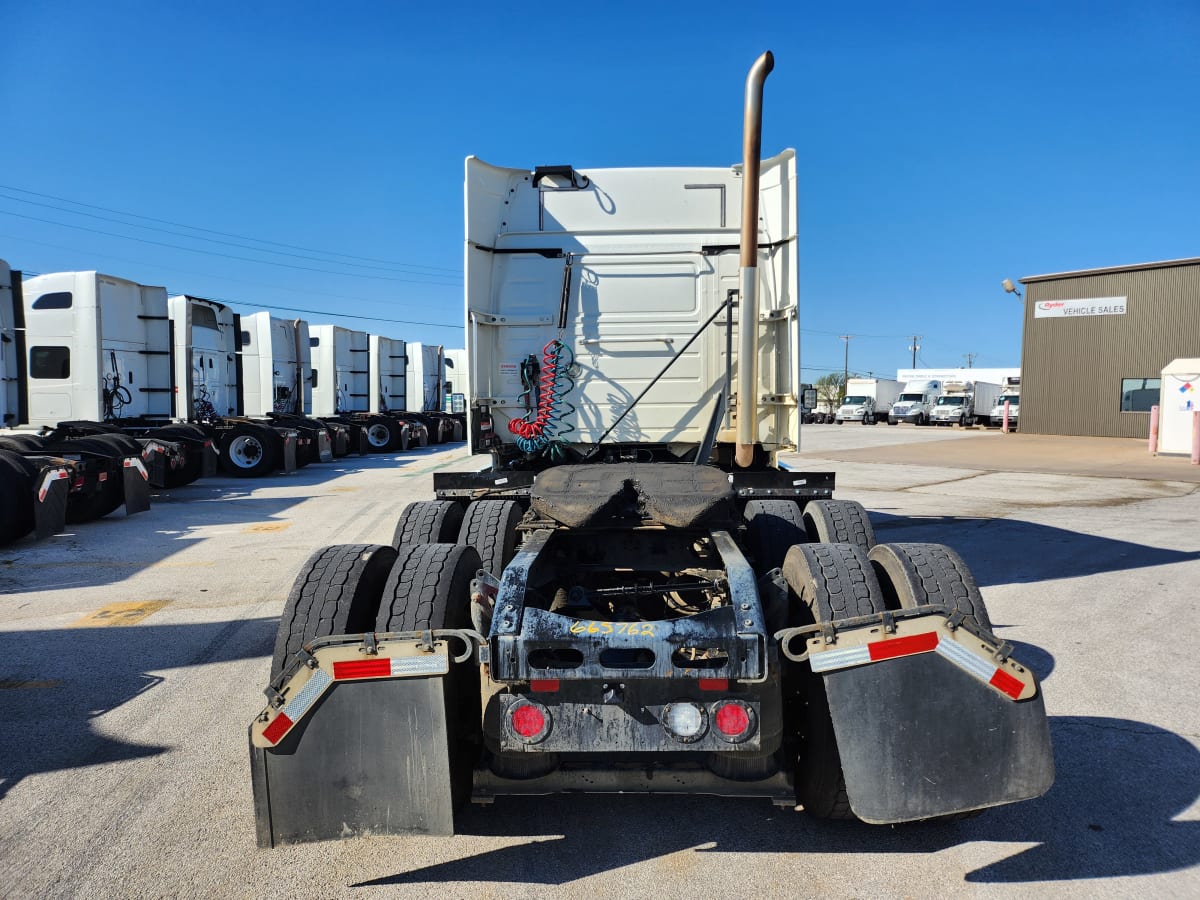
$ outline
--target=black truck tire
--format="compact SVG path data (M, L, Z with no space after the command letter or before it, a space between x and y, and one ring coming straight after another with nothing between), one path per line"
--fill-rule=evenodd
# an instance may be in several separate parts
M258 477L268 474L275 469L278 463L277 445L280 438L266 426L249 423L239 423L221 434L219 444L219 456L221 468L228 474L238 477Z
M33 530L35 524L33 488L39 468L12 451L0 450L0 545L19 539Z
M939 604L962 613L966 622L990 632L992 627L982 596L971 572L960 556L948 546L930 543L895 543L877 545L870 550L869 557L889 608L905 609L928 604Z
M395 529L391 545L398 549L404 545L434 543L454 543L457 539L464 516L463 506L455 501L435 500L411 502L402 512Z
M509 500L479 500L470 504L466 511L458 536L458 543L474 547L480 556L482 568L499 578L516 551L518 533L517 528L523 513L519 503Z
M372 630L389 572L396 558L396 551L390 546L361 544L327 546L313 553L302 567L291 589L281 616L272 661L271 680L279 676L296 652L312 639L337 634L354 634Z
M376 632L406 632L445 628L470 628L470 584L481 564L478 553L470 546L427 543L402 547L387 579L375 626ZM481 700L478 669L473 665L452 663L444 682L452 804L457 810L470 799L473 768L482 751ZM455 640L449 649L452 655L462 651L461 643Z
M883 595L866 554L855 545L818 543L792 547L785 560L783 574L791 593L793 623L797 625L817 624L884 611L885 605ZM800 726L801 746L795 778L798 803L813 817L831 819L855 819L848 798L822 677L807 671L801 679L803 710Z
M369 448L372 453L383 453L399 448L401 443L401 426L397 421L387 416L378 415L371 417L366 427L367 440Z
M815 500L806 504L804 508L804 520L810 541L824 543L849 543L860 547L866 553L875 543L874 531L865 508L857 501L831 500Z
M755 560L755 571L760 576L770 570L781 566L788 551L793 545L806 542L808 538L800 506L792 500L752 500L746 503L743 515L747 523L747 545Z

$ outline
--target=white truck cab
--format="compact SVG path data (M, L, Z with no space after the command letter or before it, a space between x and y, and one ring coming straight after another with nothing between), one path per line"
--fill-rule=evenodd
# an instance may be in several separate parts
M904 422L916 425L924 425L928 422L931 411L942 389L942 382L938 380L918 380L907 383L889 412L888 425L894 425Z
M1010 429L1016 429L1019 413L1020 389L1020 376L1007 376L1001 386L1001 393L990 412L990 425L998 427L1004 424L1005 404L1009 404L1008 415Z

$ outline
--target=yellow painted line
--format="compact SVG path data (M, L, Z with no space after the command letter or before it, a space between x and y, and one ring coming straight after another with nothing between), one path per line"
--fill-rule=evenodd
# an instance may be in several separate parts
M37 689L54 688L60 686L62 682L58 680L4 679L0 681L0 690L11 689Z
M146 601L132 601L111 603L73 623L70 627L103 627L132 625L144 619L168 605L170 600L150 600Z
M243 529L243 533L253 533L278 532L290 527L291 522L264 522L250 525Z

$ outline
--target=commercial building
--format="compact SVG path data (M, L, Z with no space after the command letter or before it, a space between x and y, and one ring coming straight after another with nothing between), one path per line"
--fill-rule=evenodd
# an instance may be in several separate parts
M1200 257L1143 264L1033 276L1019 279L1025 287L1020 428L1027 433L1145 438L1149 431L1150 408L1160 401L1160 371L1176 358L1200 357Z

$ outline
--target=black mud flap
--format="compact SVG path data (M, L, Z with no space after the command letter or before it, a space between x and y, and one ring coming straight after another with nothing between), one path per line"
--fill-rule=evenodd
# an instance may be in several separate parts
M124 501L127 516L150 510L150 492L149 475L140 457L131 457L123 458L122 463Z
M290 474L298 470L297 460L298 434L295 430L289 430L281 433L281 437L283 453L283 460L282 469L285 474Z
M183 451L180 444L155 440L146 440L143 446L142 460L149 474L149 482L151 487L160 489L166 486L166 477L172 466L172 462L178 461Z
M333 461L334 456L329 434L326 430L322 429L315 432L314 437L317 442L319 462L328 463Z
M850 806L857 817L872 824L890 824L958 813L1039 797L1049 789L1055 776L1048 726L1040 685L1029 699L1014 700L937 653L923 653L823 674Z
M39 539L44 539L65 529L68 498L70 487L70 470L64 467L55 467L45 468L39 475L35 485L33 501L35 532Z
M259 847L378 834L414 834L447 835L453 834L453 807L443 677L424 677L334 684L313 705L310 711L271 749L250 744L252 777Z
M202 469L200 477L207 478L214 477L217 473L219 465L219 450L215 443L211 440L206 440L197 450L189 446L189 452L198 452L202 454Z

